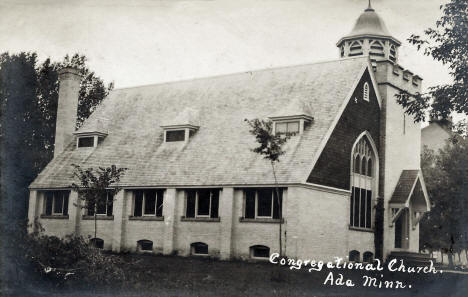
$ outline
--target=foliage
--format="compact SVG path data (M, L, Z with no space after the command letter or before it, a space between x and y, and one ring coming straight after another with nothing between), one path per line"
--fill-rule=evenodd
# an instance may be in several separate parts
M83 77L80 89L77 126L79 126L91 113L113 87L112 83L105 87L102 80L91 71L86 64L86 58L78 54L67 56L60 62L52 62L49 58L40 64L36 53L26 52L16 54L0 53L0 125L2 180L2 196L9 198L8 208L5 212L19 218L26 216L28 193L27 187L37 175L53 157L56 117L58 97L58 70L67 65L73 65L79 69Z
M427 189L433 205L431 210L421 221L421 228L420 245L422 249L436 250L441 249L449 253L450 255L468 247L467 234L468 218L466 215L466 209L468 209L468 139L459 137L453 143L449 140L444 148L435 153L431 150L425 148L421 157L421 165L425 178Z
M117 168L114 164L107 168L99 167L96 171L92 168L82 169L79 165L73 164L71 165L75 168L73 176L79 180L79 183L72 183L71 188L78 193L79 199L83 201L83 205L77 207L88 209L92 208L95 222L95 234L94 238L96 238L96 215L98 206L103 205L110 205L114 200L108 200L107 197L114 197L122 189L116 186L120 180L127 168Z
M273 124L272 121L267 121L256 119L250 121L246 120L251 128L252 129L248 131L253 135L254 135L259 146L253 149L253 152L257 153L264 156L264 158L269 160L272 162L279 162L280 156L284 154L282 147L287 141L290 137L288 135L272 134L272 128Z
M280 156L284 154L285 152L282 147L291 136L288 134L274 134L272 129L273 123L272 121L267 121L256 119L250 121L246 119L247 122L251 128L249 132L254 135L259 146L253 149L252 151L263 156L266 159L270 161L275 182L275 190L277 199L277 203L279 206L279 213L282 214L282 203L280 203L280 199L279 188L276 175L275 167L275 163L279 161ZM282 221L279 224L279 255L282 256Z
M425 111L430 110L431 117L438 118L447 119L452 112L468 114L468 55L466 54L468 51L468 1L464 0L452 0L448 3L439 7L443 12L442 16L436 23L436 28L429 28L424 31L427 39L425 39L413 34L407 41L416 46L418 50L424 50L424 54L448 66L453 80L452 84L441 85L430 87L428 93L410 95L404 91L397 95L397 101L405 108L407 113L415 116L416 121L425 121Z
M53 284L60 286L66 285L91 286L107 284L111 284L115 286L123 283L126 279L123 269L122 261L119 256L107 254L101 250L96 248L85 239L81 237L69 235L62 239L54 236L48 236L42 233L44 230L38 222L34 222L36 231L28 234L24 225L13 228L14 234L9 238L13 239L7 243L10 248L8 248L10 260L13 260L16 272L16 282L24 281L24 277L40 276L35 280L42 284L45 280L49 280Z

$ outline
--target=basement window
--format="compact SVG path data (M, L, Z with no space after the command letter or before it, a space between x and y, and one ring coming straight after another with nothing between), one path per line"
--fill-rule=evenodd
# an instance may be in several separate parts
M99 238L94 238L90 240L90 242L91 246L92 246L99 249L103 249L104 247L104 240L103 240Z
M153 248L153 242L149 240L140 240L138 241L137 242L137 250L139 251L148 252L152 252Z
M191 244L191 254L194 255L208 255L208 245L202 242L196 242Z
M250 246L250 254L251 258L263 258L261 259L269 258L270 254L270 248L266 246L260 245Z

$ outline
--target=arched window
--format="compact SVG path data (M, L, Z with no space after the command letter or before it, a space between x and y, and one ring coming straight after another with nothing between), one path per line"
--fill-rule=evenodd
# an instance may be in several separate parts
M367 176L372 177L372 158L369 158L367 164Z
M255 245L250 247L250 256L253 258L268 258L270 255L270 248L266 246L260 245Z
M103 240L99 238L93 238L90 240L90 244L96 248L101 249L103 249L104 245L104 240Z
M152 251L153 249L153 242L149 240L141 240L137 241L137 250L140 251Z
M377 176L376 171L377 153L375 150L375 145L371 144L370 136L365 131L354 146L352 155L353 165L352 163L351 182L350 213L350 226L359 228L372 229L372 217L374 194L377 188Z
M360 157L358 153L355 157L354 164L354 173L358 173L359 175L360 171L361 165L360 166L361 162Z
M364 252L363 257L363 262L371 263L373 260L373 253L369 251L365 251L367 252Z
M191 244L191 254L194 255L208 255L208 245L202 242L196 242Z
M353 250L349 252L349 261L352 262L360 262L360 252L356 250Z
M369 84L366 82L365 81L363 88L363 100L368 101L369 101Z

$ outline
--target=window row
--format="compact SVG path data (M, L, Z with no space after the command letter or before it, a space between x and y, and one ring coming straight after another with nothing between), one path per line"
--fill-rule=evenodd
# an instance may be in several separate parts
M282 197L283 189L281 188L277 191L273 188L249 188L243 190L244 199L243 218L248 219L281 219ZM219 199L221 189L208 189L191 189L185 190L184 218L219 218ZM132 190L132 217L158 217L162 218L164 205L164 189ZM69 197L70 191L65 190L63 191L48 191L44 192L45 198L43 214L50 216L57 215L63 216L68 214ZM113 205L115 199L111 193L106 193L104 197L95 201L86 201L86 214L89 216L99 215L100 216L113 216Z

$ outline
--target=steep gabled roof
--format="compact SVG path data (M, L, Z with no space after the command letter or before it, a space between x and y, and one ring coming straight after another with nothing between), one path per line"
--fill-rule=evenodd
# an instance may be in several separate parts
M30 188L52 188L69 186L72 181L72 163L86 167L109 166L113 164L128 169L120 185L129 187L164 186L273 184L274 180L269 162L251 151L256 145L254 137L248 133L249 128L244 119L266 118L297 100L306 101L314 121L302 134L291 138L285 147L286 151L277 168L278 182L283 183L302 183L310 173L310 164L327 132L333 124L347 98L365 68L369 66L368 57L360 57L312 64L271 69L161 84L114 90L84 124L92 127L92 122L103 117L108 119L107 127L108 135L98 147L77 149L74 142L70 143L62 153L52 160L32 184ZM177 118L188 107L197 114L200 127L187 143L175 142L163 143L163 130L160 126Z
M399 180L392 196L389 202L391 206L408 207L412 196L415 192L418 196L417 199L424 201L425 206L428 212L430 209L430 202L422 174L421 170L403 170L400 176Z

